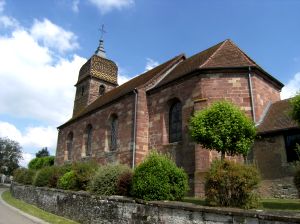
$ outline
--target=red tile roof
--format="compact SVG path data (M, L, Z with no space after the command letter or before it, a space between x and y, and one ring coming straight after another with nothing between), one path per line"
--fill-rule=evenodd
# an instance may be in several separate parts
M145 84L150 80L156 76L165 72L170 69L170 68L181 60L185 58L186 57L182 54L179 55L164 63L134 78L123 84L108 92L94 101L94 102L89 105L84 109L77 115L73 117L68 121L64 124L58 127L59 128L60 128L66 125L91 112L96 110L101 107L127 94L133 91L134 89L139 87Z
M197 70L211 69L222 68L234 68L249 67L254 67L260 70L281 87L284 85L266 72L248 56L241 50L230 40L226 40L217 44L210 48L192 56L188 58L177 66L174 70L159 83L156 87L161 86L186 75Z
M262 122L257 128L258 133L261 134L286 130L293 129L300 129L296 121L291 118L290 113L290 112L292 108L290 102L289 104L289 99L278 101L271 105Z

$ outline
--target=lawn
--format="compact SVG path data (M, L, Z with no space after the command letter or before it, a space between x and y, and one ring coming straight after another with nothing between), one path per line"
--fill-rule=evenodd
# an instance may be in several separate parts
M39 218L47 222L54 224L78 224L77 222L58 216L44 211L40 209L35 206L28 204L20 200L13 198L11 194L8 189L8 191L6 191L2 194L2 198L4 201L12 206L17 208L26 213Z
M267 210L278 210L293 211L300 212L300 200L296 199L261 199L261 205L260 209ZM192 203L198 205L206 206L205 205L205 200L203 199L188 197L187 197L182 200L182 201Z

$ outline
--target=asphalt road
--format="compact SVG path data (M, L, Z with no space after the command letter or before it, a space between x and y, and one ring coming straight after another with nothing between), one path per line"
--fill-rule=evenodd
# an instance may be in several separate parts
M34 217L30 218L27 217L21 213L16 209L14 209L9 206L3 201L1 197L0 198L0 224L33 224L42 223L38 220L35 221L31 219L35 219ZM1 188L0 186L0 195L6 190L8 189L6 188Z

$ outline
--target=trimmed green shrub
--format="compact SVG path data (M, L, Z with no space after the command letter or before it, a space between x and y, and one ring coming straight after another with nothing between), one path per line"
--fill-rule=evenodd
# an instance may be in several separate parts
M18 183L22 184L24 181L25 174L26 170L25 168L19 168L15 170L13 174L13 180Z
M14 171L14 181L20 183L20 184L31 185L35 176L35 173L37 173L33 170L29 170L25 168L19 168Z
M24 174L23 184L28 185L32 185L34 178L36 174L36 171L34 170L26 169L25 173Z
M122 165L121 164L115 165L110 164L105 166L100 166L94 177L92 179L89 186L89 191L98 195L116 195L118 192L117 186L119 179L119 178L123 173L127 173L130 172L130 168L128 166Z
M66 173L58 180L58 185L57 183L58 188L60 188L66 190L77 190L78 188L78 184L75 172L74 171L70 171Z
M37 170L43 168L43 167L52 166L54 165L54 158L55 160L54 156L46 156L48 157L43 157L35 158L30 161L28 165L29 169L33 169Z
M73 170L76 177L77 187L78 190L87 190L88 185L92 178L95 174L99 166L96 162L90 161L88 162L79 162L72 164L72 172Z
M300 198L300 169L299 166L295 173L294 178L293 180L296 187L298 191L298 195Z
M130 196L130 191L132 184L132 180L133 174L132 170L131 170L123 173L119 176L117 186L117 194L119 195L126 196Z
M51 166L49 167L45 167L37 171L36 175L34 179L33 184L35 186L41 187L45 186L54 188L57 186L57 182L60 175L59 170L59 168L55 166Z
M151 152L146 158L135 170L133 176L131 193L134 197L146 200L179 200L184 197L188 190L188 178L186 173L182 168L178 168L174 162L169 156L160 154L156 152Z
M244 165L225 160L223 161L215 160L212 164L210 169L206 177L205 189L206 201L208 205L215 206L234 207L247 208L254 208L258 206L258 195L254 192L258 185L260 181L260 176L258 170L254 166L248 165Z

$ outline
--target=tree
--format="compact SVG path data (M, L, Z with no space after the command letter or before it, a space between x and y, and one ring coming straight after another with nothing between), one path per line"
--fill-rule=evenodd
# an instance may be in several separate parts
M291 114L293 119L297 121L300 126L300 91L299 91L296 96L291 99L290 102L292 106L292 112Z
M206 148L210 150L216 150L221 153L221 159L225 159L225 153L232 156L241 154L246 156L252 144L253 144L256 132L254 124L238 107L227 101L222 101L220 102L215 102L209 107L196 113L191 119L189 125L190 134L193 140L201 144Z
M7 138L1 138L0 136L0 173L2 173L6 175L12 175L13 171L19 167L19 161L22 157L21 147L18 142L11 140Z
M36 153L36 157L38 158L51 156L50 155L50 154L47 148L48 147L45 147L43 148L39 151Z

